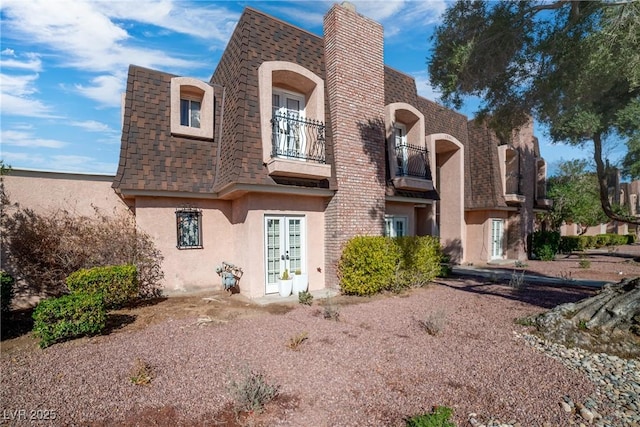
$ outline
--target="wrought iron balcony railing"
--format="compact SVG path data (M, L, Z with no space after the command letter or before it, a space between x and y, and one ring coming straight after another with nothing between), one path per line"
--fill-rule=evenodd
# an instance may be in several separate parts
M325 126L323 122L302 117L299 114L292 112L279 109L274 111L271 121L272 127L272 157L296 159L315 162L324 164L326 162L325 157Z
M424 147L403 143L398 143L395 147L397 169L396 170L396 176L406 176L431 180L432 177L428 159L428 150Z

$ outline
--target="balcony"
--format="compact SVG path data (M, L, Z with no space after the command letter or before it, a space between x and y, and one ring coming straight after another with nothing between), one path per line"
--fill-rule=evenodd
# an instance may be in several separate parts
M395 153L396 165L395 176L392 180L394 185L397 189L407 190L428 191L433 190L433 183L428 158L428 150L424 147L414 145L402 142L395 145Z
M323 122L302 117L300 114L282 109L275 109L271 120L272 136L272 142L271 159L266 163L270 175L308 178L317 179L325 179L331 177L331 166L326 164L325 151L325 126Z
M504 197L507 204L515 204L519 205L524 203L526 201L526 197L522 193L520 186L521 176L518 172L512 172L507 174L506 178L505 189L505 193Z

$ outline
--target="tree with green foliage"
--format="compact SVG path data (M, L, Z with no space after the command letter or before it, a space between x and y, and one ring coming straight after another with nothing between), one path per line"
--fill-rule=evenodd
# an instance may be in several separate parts
M553 200L553 206L549 214L552 225L557 230L564 222L572 222L580 225L584 234L588 227L609 221L602 208L599 198L598 182L596 174L587 170L587 160L573 160L559 164L559 173L549 179L548 197Z
M505 143L513 129L520 127L532 116L548 126L552 141L572 144L581 147L592 142L602 210L610 219L638 223L618 213L611 205L608 195L606 167L603 157L603 144L606 140L634 142L640 137L640 1L589 1L561 0L553 2L537 1L497 2L460 0L448 8L434 35L433 54L428 63L432 84L442 92L442 102L459 109L465 97L476 96L482 100L479 113Z

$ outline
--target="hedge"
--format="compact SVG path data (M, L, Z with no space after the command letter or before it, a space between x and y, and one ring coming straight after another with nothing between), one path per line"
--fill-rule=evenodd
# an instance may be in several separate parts
M340 285L343 293L355 295L372 295L385 290L397 290L414 286L421 286L432 280L441 273L443 257L438 238L430 236L393 238L376 236L357 236L347 242L338 265L338 273L340 280Z
M44 348L56 342L76 337L97 334L104 329L106 321L106 311L102 296L98 293L87 293L79 292L56 298L51 298L43 300L37 305L33 313L34 325L33 331L36 337L40 338L40 347Z
M615 246L633 243L635 242L635 235L630 234L626 235L621 235L609 233L590 236L583 235L577 236L562 236L560 240L559 250L563 253L579 252L588 249L595 249L607 246Z
M120 307L133 299L137 298L139 289L137 275L137 270L135 265L127 264L123 265L91 268L79 270L69 275L66 280L67 286L71 292L77 292L98 293L102 295L107 309L116 308Z

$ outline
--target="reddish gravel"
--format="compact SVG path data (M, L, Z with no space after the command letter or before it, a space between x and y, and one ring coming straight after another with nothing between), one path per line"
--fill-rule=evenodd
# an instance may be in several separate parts
M138 331L116 331L109 335L59 344L44 350L25 349L2 353L1 403L6 425L28 425L7 419L12 410L53 410L57 420L37 425L141 425L227 425L230 400L229 385L246 367L264 372L270 381L281 385L282 397L252 421L259 426L401 426L405 417L430 410L435 404L453 407L458 425L465 425L468 413L519 421L523 426L563 425L569 422L559 405L565 394L580 402L595 390L585 377L570 370L514 337L513 331L523 331L513 319L541 311L562 302L580 299L593 292L584 289L529 286L526 291L513 291L506 286L468 281L449 280L399 296L382 296L365 303L340 306L340 322L323 319L320 306L298 306L284 315L263 314L222 324L196 325L197 316L167 320ZM136 357L151 364L156 375L149 386L134 386L129 379ZM440 335L432 337L423 330L418 320L443 312L446 323ZM306 330L310 338L295 352L287 347L288 339Z

